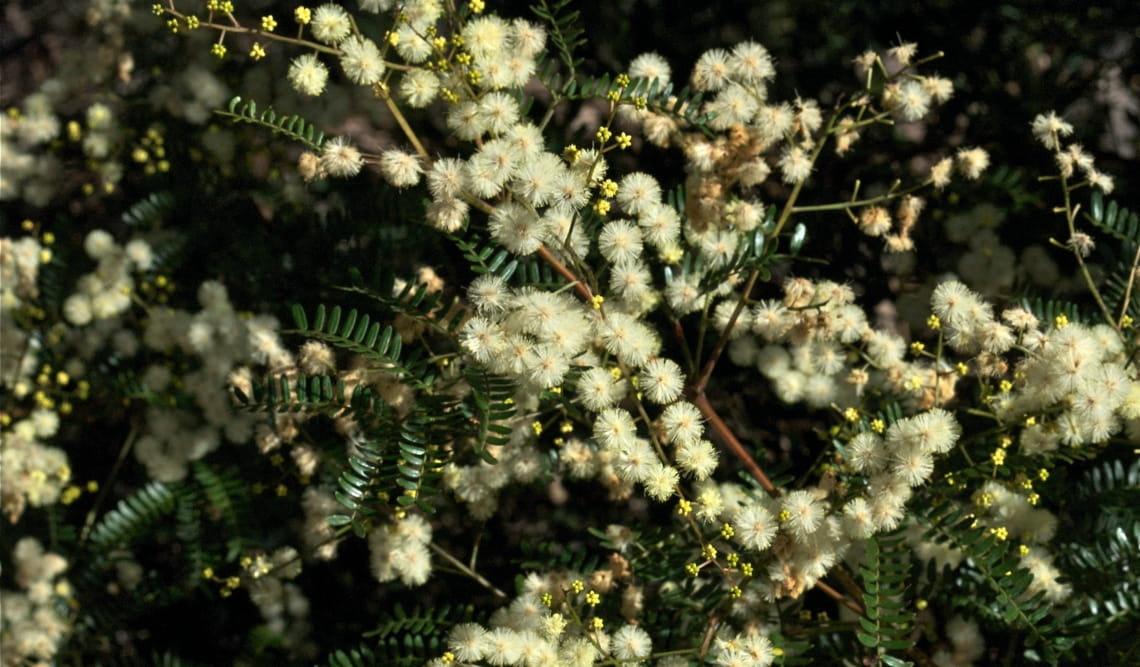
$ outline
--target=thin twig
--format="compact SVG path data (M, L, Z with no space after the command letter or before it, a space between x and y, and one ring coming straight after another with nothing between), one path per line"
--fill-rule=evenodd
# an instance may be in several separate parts
M1107 323L1111 326L1116 322L1104 302L1079 249L1075 244L1071 244L1072 251L1087 285ZM1068 179L1062 172L1061 177L1062 190L1064 201L1064 212L1071 240L1076 235L1075 221L1080 205L1073 207Z
M429 167L432 163L432 159L422 144L402 113L392 99L386 87L378 85L373 89L377 96L384 100L385 104L397 122L407 139L411 142L417 153L424 162L425 169Z
M863 616L864 610L860 605L845 595L821 580L816 582L815 587L822 591L826 594L858 614Z
M133 445L138 434L138 427L136 423L131 429L106 479L101 487L94 503L88 512L81 532L79 541L81 545L85 543L95 522L102 504L106 498L121 467Z
M1124 318L1127 314L1131 297L1131 293L1140 265L1140 246L1138 246L1130 272L1123 299L1121 306L1121 313L1116 326L1119 332L1123 325Z
M489 590L498 597L505 600L508 599L507 594L495 586L487 579L454 557L446 551L433 542L429 542L429 547L439 556L468 576Z
M892 190L882 195L859 200L852 200L844 202L836 202L829 204L794 206L791 213L821 212L841 210L848 210L852 208L874 205L895 199L920 190L931 184L931 180L922 182L901 190Z
M741 313L745 307L748 297L759 278L761 272L757 269L752 271L741 293L741 297L737 303L733 313L701 370L700 374L693 383L692 387L693 393L703 395L718 361L729 341L731 333Z
M537 250L537 254L560 275L569 282L573 284L575 290L583 300L588 302L592 300L593 296L592 292L588 286L571 270L554 257L547 247L544 245Z

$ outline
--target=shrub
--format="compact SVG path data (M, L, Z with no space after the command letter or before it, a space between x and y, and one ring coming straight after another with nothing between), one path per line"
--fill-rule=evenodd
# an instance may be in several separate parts
M101 63L117 63L121 82L60 70L3 120L5 218L25 220L0 245L3 286L3 480L6 660L386 664L920 664L1115 661L1134 651L1137 596L1140 391L1135 369L1140 224L1099 159L1073 139L1079 129L1045 100L998 141L1036 140L1035 184L992 136L972 142L961 97L979 86L933 70L940 57L906 41L853 55L854 79L828 82L814 99L782 79L792 74L757 40L703 49L687 75L657 52L632 53L613 69L569 0L537 2L530 18L498 16L481 2L362 2L356 14L335 3L277 11L213 0L192 10L175 1L151 8L168 34L137 58L166 64L155 79L132 80L130 36L156 26L132 22L127 5L93 2L88 15ZM99 91L128 82L139 108ZM1034 230L1007 229L1006 219L1035 218Z

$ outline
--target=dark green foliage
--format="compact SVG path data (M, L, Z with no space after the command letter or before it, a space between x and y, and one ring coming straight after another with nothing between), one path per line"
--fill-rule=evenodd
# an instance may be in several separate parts
M180 233L162 234L151 241L151 246L153 257L153 264L149 270L150 274L172 273L182 266L187 254L190 237Z
M419 667L446 650L446 643L441 636L430 632L423 633L409 632L405 634L382 636L378 642L368 645L363 645L349 651L337 650L328 656L326 664L330 667Z
M126 210L121 217L123 222L133 228L143 230L158 229L174 209L177 203L175 196L170 191L157 191L149 193Z
M376 654L368 647L363 645L357 648L347 651L339 650L335 651L328 656L326 664L332 667L369 667L380 664L377 660Z
M435 458L440 455L438 443L450 440L445 434L453 424L443 419L436 419L434 412L417 410L406 420L400 424L397 451L387 462L386 469L401 491L395 498L398 505L405 508L414 506L427 513L435 513L432 497L439 489L439 470L443 460ZM432 401L428 403L442 408L442 403Z
M390 636L382 640L375 646L379 659L378 665L398 667L418 667L445 651L446 643L436 636L425 636L411 633L398 636Z
M990 172L986 172L984 179L987 185L993 187L1000 192L1002 197L1008 197L1011 201L1010 211L1017 211L1039 201L1039 194L1032 188L1024 168L1012 167L1006 164L1001 164Z
M337 499L349 512L328 517L333 526L350 526L357 535L365 535L373 519L400 507L417 507L426 512L435 512L433 499L439 489L442 443L467 442L476 454L493 463L486 446L507 444L511 429L502 422L513 416L513 384L476 366L464 366L463 377L472 389L461 399L447 391L458 378L440 379L434 365L422 359L418 350L404 357L400 337L390 325L381 329L378 323L354 309L345 313L338 305L330 308L320 305L311 319L299 305L293 308L295 331L364 357L374 368L389 370L418 394L410 414L400 416L368 388L358 387L346 404L343 383L334 383L328 378L299 378L291 383L283 377L269 384L269 391L255 397L252 404L275 409L316 409L331 413L345 408L354 414L364 430L338 479ZM454 337L467 314L457 300L429 290L426 285L410 283L392 298L359 287L341 288L347 293L363 296L383 306L390 313L406 316L436 333ZM485 269L509 276L516 263L504 264L506 255L477 251L472 244L463 250L476 264L491 260Z
M68 263L57 255L49 263L40 266L38 282L39 286L41 303L49 310L59 312L65 300L70 294L73 288Z
M112 549L125 546L136 540L147 538L155 523L174 510L177 498L176 492L177 487L158 482L153 482L120 501L115 508L105 514L90 532L87 546L89 550L104 554Z
M574 56L576 50L586 43L578 10L568 10L572 0L539 0L538 4L531 6L531 10L549 24L551 41L566 72L564 77L553 59L540 58L537 64L537 76L556 101L605 98L616 92L616 103L633 103L658 113L666 114L691 125L711 137L712 133L707 124L713 115L701 112L702 93L692 94L687 86L677 93L671 83L663 85L656 79L638 78L621 87L608 72L596 77L582 75L579 71L584 59ZM524 108L529 109L533 98L524 102Z
M1134 272L1140 267L1140 215L1121 206L1114 199L1105 203L1103 194L1098 188L1091 193L1089 210L1085 215L1086 220L1118 241L1112 244L1102 243L1098 247L1106 259L1106 280L1102 291L1105 302L1110 312L1114 317L1125 314L1140 322L1140 288L1135 284L1137 276Z
M866 541L865 561L861 567L864 614L859 620L861 629L856 631L856 638L866 647L875 651L883 650L895 652L901 652L912 647L914 642L909 638L913 627L912 601L907 593L911 567L909 555L901 531L890 535L874 536ZM876 654L886 662L888 653Z
M431 384L430 380L424 380L425 366L418 352L414 352L406 359L402 359L402 340L390 324L381 328L379 323L366 314L361 314L355 308L344 313L340 306L327 307L322 304L317 307L314 318L310 321L300 306L293 306L293 317L298 328L285 333L299 333L325 342L335 347L358 354L378 368L389 368L395 372L403 373L421 389Z
M519 269L513 275L513 279L516 284L529 286L539 289L555 290L566 284L565 280L555 274L548 264L531 256L520 261Z
M1118 521L1122 520L1125 525L1135 516L1140 505L1140 459L1135 459L1128 467L1119 459L1102 461L1090 468L1076 485L1076 500L1097 507L1099 517L1094 529L1098 532L1104 530L1111 532L1120 527Z
M432 291L427 284L408 282L400 292L393 297L388 297L374 291L355 287L340 288L346 292L363 295L370 299L383 305L393 313L411 317L424 326L440 334L453 335L465 320L466 310L457 297L446 297L443 292Z
M348 510L350 514L339 514L328 516L328 523L334 527L351 526L356 536L363 537L370 527L368 520L377 514L375 499L379 493L374 489L381 488L384 481L380 479L384 457L381 447L374 442L357 442L355 454L349 455L347 469L342 472L337 481L338 488L334 495L337 501Z
M476 426L474 447L477 454L489 463L493 463L494 459L486 449L488 445L505 445L510 441L511 428L507 425L516 411L511 401L514 391L514 384L510 380L493 374L478 366L469 366L464 369L466 378L472 389L469 418Z
M927 528L925 538L940 543L947 543L964 551L969 559L961 568L954 589L957 603L969 606L978 615L1023 636L1025 648L1047 662L1056 662L1076 641L1058 630L1062 620L1051 612L1053 608L1042 591L1030 596L1027 592L1034 575L1021 566L1009 539L1001 539L992 532L974 524L973 516L951 501L937 501L924 508L915 503L921 523Z
M1134 248L1140 243L1140 215L1121 206L1113 199L1105 203L1103 192L1099 189L1093 189L1090 198L1090 205L1085 217L1087 221Z
M548 23L550 27L550 38L560 58L571 75L571 80L582 60L574 57L574 51L586 44L583 30L579 23L580 12L576 10L568 10L573 0L555 0L551 2L544 0L539 0L539 4L530 6L533 12Z
M547 60L538 64L539 78L547 89L563 100L608 99L610 95L616 93L616 103L634 104L654 112L666 115L690 125L711 137L713 133L708 127L708 122L715 116L702 111L703 93L693 93L687 86L677 92L671 82L661 86L659 80L640 77L631 80L627 86L620 86L608 72L596 77L578 74L577 78L569 77L564 79L554 60Z
M701 255L685 255L679 274L701 273L700 289L707 290L725 282L732 275L747 274L752 271L760 271L761 280L768 280L771 276L770 266L777 258L778 240L768 240L768 235L772 232L778 212L777 206L769 206L762 224L751 232L738 245L731 256L722 266L707 267ZM790 238L789 246L791 254L797 254L806 239L806 228L802 223L796 225ZM668 193L667 202L683 214L685 193L681 186ZM664 266L664 277L666 285L676 278L675 270L670 266Z
M237 398L245 408L275 412L320 412L332 414L346 408L354 411L369 408L372 396L371 392L362 388L357 388L348 400L344 395L345 386L342 380L333 381L329 376L317 376L311 377L299 375L291 380L287 375L268 379L267 384L253 383L253 396L247 396L239 390L234 390Z
M1117 527L1114 531L1103 533L1091 545L1074 542L1062 545L1062 562L1072 571L1082 603L1089 613L1098 617L1098 629L1103 633L1109 632L1114 624L1133 625L1140 621L1140 583L1135 576L1120 576L1135 572L1140 563L1140 519L1128 527Z
M248 491L248 481L243 479L232 469L217 468L202 462L195 462L192 467L192 476L198 484L194 499L198 507L198 517L209 516L208 524L201 526L205 542L211 546L215 555L219 555L224 550L226 561L232 561L256 545L254 538L259 527L252 510L251 497ZM224 544L212 544L216 539L224 537Z
M577 548L554 542L542 542L538 543L523 543L521 557L517 565L519 570L540 569L547 571L554 571L591 572L599 568L601 564L601 559L597 553L581 548Z
M455 235L449 236L463 254L469 265L470 270L477 274L493 273L505 280L509 280L518 265L518 259L510 259L512 254L495 242L483 239L473 234L471 239L467 240Z
M330 516L327 521L334 526L350 526L355 534L363 537L370 529L372 518L385 516L396 508L416 507L425 512L435 512L433 500L439 489L439 473L444 462L440 445L461 435L463 426L462 411L458 410L453 399L437 396L425 396L420 399L410 415L400 420L386 403L377 400L361 439L357 440L337 481L336 499L349 513Z
M733 254L724 265L704 271L700 284L701 290L711 290L714 286L724 283L731 275L742 273L746 275L753 270L765 270L762 276L771 274L766 272L766 267L773 260L776 243L766 244L766 234L769 224L775 219L776 207L772 206L768 210L764 225L750 232L744 241L738 245ZM799 244L795 245L793 252L796 252L803 241L804 232L801 225L796 229L799 234ZM701 267L693 267L700 271Z
M1073 596L1068 602L1070 608L1064 631L1080 640L1073 652L1094 664L1128 664L1140 652L1140 643L1133 629L1140 623L1140 547L1140 460L1135 459L1128 465L1119 460L1101 461L1089 468L1076 483L1072 505L1074 528L1063 532L1057 547L1057 564L1067 576L1073 589ZM1131 650L1132 659L1126 657Z
M214 559L207 546L207 539L209 527L205 525L204 510L204 503L200 492L188 491L179 494L177 506L175 510L175 534L186 547L185 555L191 571L200 572L213 564Z
M72 577L72 581L88 602L77 622L79 633L95 636L128 625L128 620L136 617L138 613L136 598L132 596L111 596L104 593L109 575L108 570L133 549L151 543L157 530L174 511L181 492L181 486L152 482L122 500L96 523L83 544L83 556L76 561L78 565ZM149 605L155 608L179 599L185 592L182 579L158 581L152 577L140 587Z
M783 649L783 654L777 657L773 664L781 666L790 665L812 665L819 662L810 656L811 643L808 639L801 637L797 638L787 636L775 630L768 636L774 646Z
M312 123L296 115L283 115L279 117L271 108L258 112L256 101L251 100L243 104L241 96L235 96L229 103L226 111L214 111L220 116L229 118L236 122L244 122L259 125L271 130L274 134L281 133L290 139L304 144L313 150L321 150L324 140L324 132L316 130Z
M384 639L390 636L410 633L423 636L432 635L443 636L454 625L472 620L475 608L470 604L457 606L446 603L432 608L415 607L409 614L400 603L396 603L391 611L385 613L378 624L376 629L365 633L364 637Z
M162 396L153 392L144 385L133 370L126 370L115 376L113 380L117 393L127 399L145 401L148 405L159 406L168 404Z
M635 100L641 99L649 110L681 119L708 134L707 124L714 115L701 112L703 97L703 93L692 93L687 86L676 92L672 83L662 86L657 79L648 79L640 77L632 80L629 86L623 91L622 99Z

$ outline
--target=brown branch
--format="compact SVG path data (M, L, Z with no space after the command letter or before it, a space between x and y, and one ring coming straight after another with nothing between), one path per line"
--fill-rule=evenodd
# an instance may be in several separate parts
M815 587L822 591L829 596L836 600L856 613L860 615L864 614L863 608L853 600L821 580L816 582Z
M707 630L699 650L699 654L703 660L707 654L710 648L711 642L715 635L715 632L719 624L719 615L714 613L709 620Z
M537 254L560 275L569 282L574 284L574 289L584 301L590 302L594 297L589 287L575 274L555 257L545 245L541 245L537 251Z
M862 607L848 596L841 593L820 579L816 582L815 587L861 616L865 613ZM906 649L906 656L918 664L924 667L932 667L933 664L930 658L926 653L915 647Z
M697 391L693 388L690 393L690 399L698 408L708 421L711 428L719 435L730 452L737 457L752 476L771 497L779 497L779 491L763 471L755 460L735 436L713 407L703 391Z
M497 597L503 600L509 599L509 596L477 572L460 561L445 550L433 542L429 542L428 545L431 550L461 572L474 580L489 590Z
M834 576L848 596L854 599L860 599L863 593L858 584L847 570L843 566L839 566L832 569L830 576Z

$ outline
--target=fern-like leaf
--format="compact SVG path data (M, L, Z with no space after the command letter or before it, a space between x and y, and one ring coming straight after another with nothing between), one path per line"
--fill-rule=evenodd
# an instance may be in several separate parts
M416 351L409 355L407 359L402 359L402 339L390 325L382 327L369 316L352 309L345 313L339 306L327 307L322 303L316 310L314 318L310 321L303 308L296 304L292 309L296 328L285 332L300 334L326 342L335 347L358 354L378 368L389 368L396 372L403 373L408 382L421 389L429 388L431 381L425 379L425 365Z
M436 395L420 396L411 415L398 422L390 406L380 401L376 402L379 412L373 416L375 424L356 444L338 480L335 498L349 512L328 516L328 524L335 526L350 526L355 534L362 537L366 534L375 518L392 512L395 506L402 509L415 507L428 514L436 511L433 501L439 490L441 470L445 460L440 443L450 442L462 435L466 426L462 411L456 408L455 399Z
M350 526L357 536L362 537L367 534L371 518L378 514L379 489L383 488L382 467L385 458L382 446L375 440L356 441L355 451L349 457L346 468L338 477L336 490L334 496L339 504L348 510L348 514L337 514L329 516L327 520L333 527Z
M150 528L159 518L174 511L177 498L175 488L160 482L152 482L121 501L96 524L90 534L88 544L89 549L103 553L149 535Z
M160 227L166 218L176 207L175 197L170 192L164 191L150 193L132 205L121 216L124 223L133 228L145 230L154 229Z
M1134 248L1140 244L1140 215L1123 207L1119 206L1115 200L1111 200L1105 203L1103 192L1099 189L1093 189L1090 199L1090 206L1085 215L1086 220L1098 228L1114 236Z
M540 569L547 571L563 570L575 572L590 572L600 568L601 560L597 553L580 548L569 548L565 545L553 542L546 542L530 543L524 542L521 546L521 557L517 565L521 570Z
M533 12L548 23L550 27L550 38L557 51L560 58L570 74L569 80L572 81L582 60L574 57L574 51L586 43L583 30L579 24L580 13L576 10L568 10L573 0L554 0L550 3L546 0L539 0L538 4L530 6Z
M382 664L378 661L377 655L368 646L362 646L348 651L341 650L337 650L328 655L326 664L330 667L371 667Z
M926 537L937 542L948 542L961 549L969 556L970 560L962 572L991 594L975 598L978 612L1006 626L1026 633L1026 645L1031 648L1040 647L1045 661L1056 663L1060 654L1071 646L1072 640L1055 632L1056 620L1050 617L1051 605L1045 598L1044 590L1029 596L1028 591L1033 581L1033 574L1021 565L1010 549L1010 542L983 528L975 526L967 512L952 502L944 502L917 512L927 528Z
M638 78L632 80L629 86L623 90L621 99L627 99L654 112L670 116L696 127L707 135L711 135L711 131L708 127L708 123L715 115L702 111L703 93L692 93L687 86L676 92L671 83L662 86L657 79Z
M887 536L873 536L866 541L865 562L861 568L862 575L864 612L856 636L860 643L873 650L884 662L888 651L905 651L913 646L913 642L909 637L913 627L913 615L907 592L907 584L910 578L910 561L901 532ZM901 665L901 660L894 658Z
M421 635L431 634L442 636L453 626L471 619L474 614L474 606L470 604L456 607L449 604L428 608L415 607L410 613L399 602L389 611L384 613L376 629L365 633L364 636L370 638L374 637L383 638L411 633Z
M240 404L247 409L269 412L318 412L331 415L346 409L366 413L370 411L372 394L367 388L357 386L351 399L345 397L345 382L325 376L307 376L301 375L291 378L286 375L271 377L265 383L253 382L251 397L236 389L235 396Z
M512 430L510 423L516 413L513 402L514 384L509 379L494 375L479 366L468 366L465 370L465 376L472 390L471 396L470 419L476 426L475 446L476 452L487 462L492 463L496 461L487 450L488 445L504 446L509 442Z
M511 253L494 242L489 242L476 236L469 240L453 235L450 237L463 254L473 272L480 275L491 273L499 276L504 280L509 280L518 266L518 259L512 259Z
M245 122L261 126L275 133L280 133L293 140L304 144L314 151L321 150L324 140L324 133L316 130L314 125L300 116L292 115L279 116L271 109L265 109L259 113L256 102L251 100L243 103L241 96L235 96L229 103L226 110L215 110L216 114L231 119L235 122Z
M446 650L445 638L441 632L408 632L398 635L390 634L382 636L373 644L360 646L349 651L337 650L328 656L327 663L330 667L420 667Z
M554 60L540 59L536 67L538 78L557 101L597 99L610 99L617 103L631 104L674 119L681 125L689 125L712 137L713 133L707 123L716 116L702 110L703 93L692 93L688 87L676 91L671 83L661 85L659 79L633 78L625 87L607 72L599 76L587 76L575 72L567 76L563 75ZM525 109L533 102L533 98L528 96L524 99L520 91L519 100Z
M763 228L758 228L742 236L732 256L722 265L703 273L700 283L701 291L711 291L728 280L731 275L741 273L747 273L755 269L763 268L773 258L775 244L765 245L766 236ZM774 220L777 210L774 206L769 208L766 219ZM762 278L768 278L762 274Z
M467 311L456 296L446 297L442 292L432 291L427 284L408 282L396 296L385 296L372 290L361 287L339 287L344 291L362 295L379 303L394 314L407 316L426 328L445 335L452 335L464 321Z

